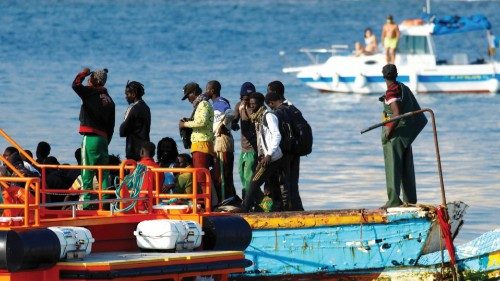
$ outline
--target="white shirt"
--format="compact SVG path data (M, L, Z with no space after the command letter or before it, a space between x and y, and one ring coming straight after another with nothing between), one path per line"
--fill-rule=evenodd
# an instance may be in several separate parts
M23 164L25 168L31 172L39 175L40 177L40 172L35 168L28 162L27 161L23 161Z
M264 114L264 118L266 118L267 127L263 123L259 125L257 135L257 141L259 149L259 153L263 153L264 156L271 156L271 161L275 161L280 159L283 155L281 150L279 146L281 139L281 135L279 130L278 119L276 115L266 110Z

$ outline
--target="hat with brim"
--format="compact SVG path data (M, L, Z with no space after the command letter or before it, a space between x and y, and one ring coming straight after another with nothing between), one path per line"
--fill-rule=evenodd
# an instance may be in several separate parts
M201 89L197 83L193 82L190 82L186 84L183 89L183 96L182 100L186 100L188 98L189 94L193 93L196 94L199 90L201 93Z

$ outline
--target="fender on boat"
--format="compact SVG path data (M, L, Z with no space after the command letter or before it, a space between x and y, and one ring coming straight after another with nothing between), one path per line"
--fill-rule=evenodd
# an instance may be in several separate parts
M56 264L59 259L61 248L57 235L52 231L48 229L36 229L21 232L17 232L12 230L6 231L0 231L0 269L5 269L11 272L22 270L39 268L44 267L50 267Z
M499 80L495 78L490 78L488 82L488 89L490 93L495 93L499 91L500 89L500 85Z
M339 82L340 84L340 79L339 74L335 72L335 73L332 74L332 90L338 90Z
M249 246L252 238L252 229L246 220L241 217L232 215L220 215L218 216L209 216L203 217L203 230L205 234L202 241L204 250L215 250L219 251L226 250L243 251Z
M357 75L356 76L354 82L354 86L355 90L357 90L361 89L365 87L367 83L367 78L361 73Z

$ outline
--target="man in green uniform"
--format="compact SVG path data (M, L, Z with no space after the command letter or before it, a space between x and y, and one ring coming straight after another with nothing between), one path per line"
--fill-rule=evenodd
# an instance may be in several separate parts
M388 123L383 127L382 134L382 138L385 166L388 201L382 208L395 207L399 206L405 203L415 204L417 200L412 149L411 145L417 136L426 125L427 120L423 113L405 118L394 122ZM380 98L384 105L383 118L386 120L413 111L420 110L420 107L411 90L404 84L396 81L397 75L397 69L395 65L391 64L386 64L382 70L383 76L387 86L386 94ZM400 196L401 187L403 192L403 201L401 201Z

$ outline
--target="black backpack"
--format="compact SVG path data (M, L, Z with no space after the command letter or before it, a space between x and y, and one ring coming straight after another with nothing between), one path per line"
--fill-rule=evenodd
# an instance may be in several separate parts
M291 152L299 156L304 156L310 154L312 151L313 139L312 130L310 126L303 116L299 109L298 109L293 105L287 105L285 106L288 117L290 121L290 125L294 139L292 145Z
M275 111L278 118L281 137L280 147L282 151L295 154L299 156L304 156L310 154L312 150L313 139L312 130L310 126L301 113L294 105L282 104L284 105ZM264 117L264 125L267 125Z
M287 107L282 107L274 111L274 112L278 119L278 125L281 137L280 145L280 149L285 153L291 153L294 148L296 140L293 128L292 127L292 117ZM264 123L266 126L268 124Z

